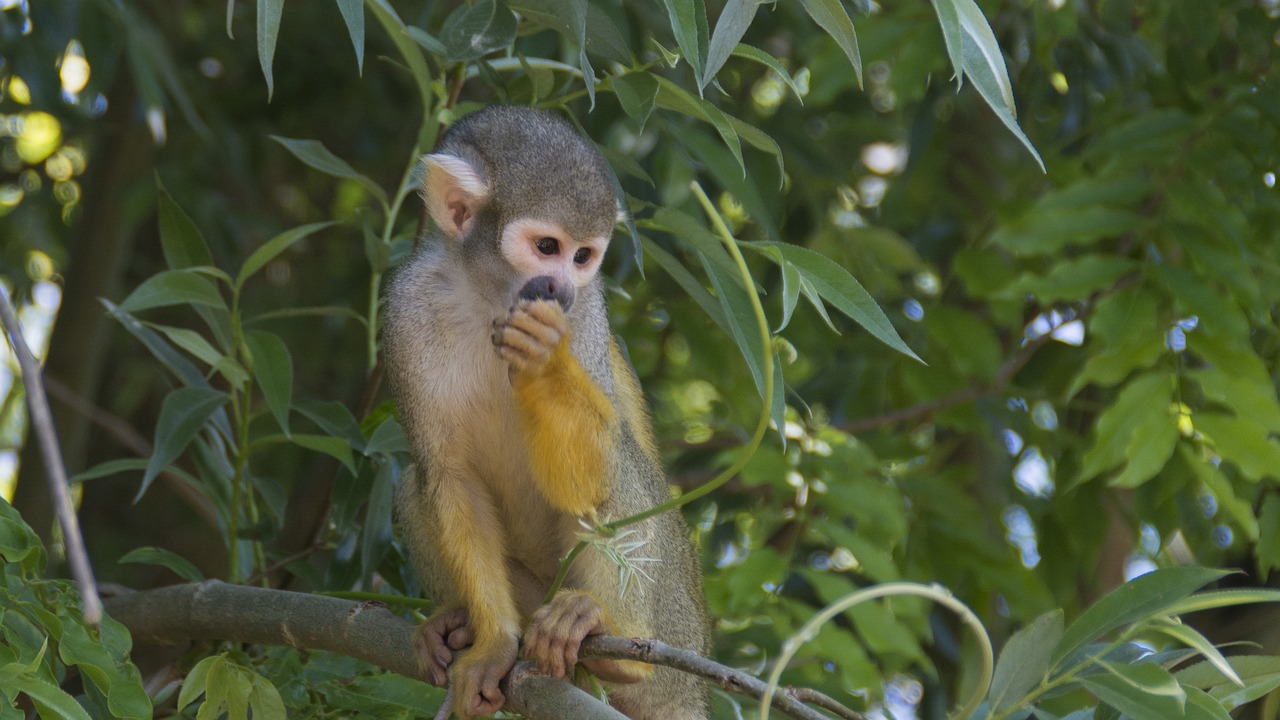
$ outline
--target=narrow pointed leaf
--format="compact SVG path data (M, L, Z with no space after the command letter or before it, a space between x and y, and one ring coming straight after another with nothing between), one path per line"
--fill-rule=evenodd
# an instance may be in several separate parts
M333 221L314 223L290 229L272 238L254 251L246 260L235 280L234 284L237 289L241 288L247 279L261 269L273 259L293 244L314 233L335 224Z
M1236 685L1243 686L1244 683L1219 650L1202 634L1192 627L1175 620L1154 624L1155 630L1172 638L1203 655L1208 661Z
M385 206L387 201L385 192L374 181L358 172L348 163L331 152L320 142L315 140L286 138L274 135L270 137L283 146L292 154L310 167L335 177L347 178L357 181Z
M704 74L708 29L705 7L701 0L663 0L673 32L684 57L693 70L695 80L701 89L707 83Z
M956 0L932 0L944 38L944 43L954 71L954 77L957 82L957 90L962 85L964 76L963 63L964 32L961 26L959 15L956 5Z
M213 266L213 261L205 240L191 219L172 198L157 178L159 193L157 204L162 249L168 266L172 270L183 269L198 266Z
M206 420L230 399L225 393L206 387L184 387L170 392L163 401L157 425L153 452L146 469L143 480L135 501L143 495L160 472L183 452L203 426Z
M1011 636L999 655L988 697L993 711L999 712L1016 704L1048 674L1052 649L1062 637L1064 630L1063 612L1059 609L1044 614Z
M363 0L336 0L345 23L356 54L358 66L358 71L362 76L365 36L365 24Z
M188 582L203 582L205 578L198 568L184 557L166 549L155 547L140 547L128 552L117 561L122 564L130 563L160 565L167 568Z
M732 51L733 56L747 59L772 69L788 87L803 105L803 95L793 76L774 56L750 45L739 43Z
M1186 693L1169 672L1156 664L1147 662L1131 665L1101 663L1109 672L1080 678L1081 684L1100 699L1120 711L1133 720L1169 720L1183 715L1186 701Z
M257 45L259 61L268 87L268 101L272 96L274 87L273 80L272 68L282 13L284 0L257 0Z
M654 259L686 292L725 334L731 333L723 309L719 303L693 275L671 254L648 238L641 236L648 256Z
M289 435L289 413L291 408L293 371L291 357L287 347L277 334L256 330L245 334L245 340L252 357L252 371L274 417L285 434Z
M852 21L839 0L801 0L801 4L818 25L834 39L848 58L854 69L859 85L863 84L862 65L858 43Z
M442 29L442 40L448 52L448 59L452 62L470 62L490 53L508 47L515 39L517 27L516 17L503 0L483 0L472 7L461 5Z
M146 326L130 314L105 299L101 300L109 315L119 321L124 328L147 348L157 360L187 386L208 387L208 383L199 368L170 345L160 334Z
M849 272L829 258L804 247L782 243L760 243L764 247L777 247L786 262L792 263L823 299L851 318L883 343L911 358L920 361L919 357L903 341L883 311L875 301Z
M135 313L142 310L183 304L200 305L226 310L226 303L214 283L194 269L163 271L147 279L117 306L124 312Z
M647 72L634 72L612 78L612 86L622 108L639 127L643 128L653 110L659 89L658 82L653 75Z
M1096 640L1111 630L1153 617L1170 614L1171 609L1201 587L1226 575L1228 571L1198 567L1171 567L1158 569L1129 581L1109 593L1092 606L1067 628L1062 638L1054 649L1052 667L1057 668L1087 644Z
M754 18L759 7L759 0L728 0L721 11L710 40L703 74L700 83L703 88L713 80L731 54L735 54L741 40Z

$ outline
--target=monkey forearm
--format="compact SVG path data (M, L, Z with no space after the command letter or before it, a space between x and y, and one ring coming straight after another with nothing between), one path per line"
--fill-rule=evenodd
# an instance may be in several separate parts
M540 490L555 508L577 516L590 515L609 494L609 480L615 471L618 424L617 415L609 399L591 379L570 352L567 335L556 348L546 366L515 374L513 385L519 419L531 469Z

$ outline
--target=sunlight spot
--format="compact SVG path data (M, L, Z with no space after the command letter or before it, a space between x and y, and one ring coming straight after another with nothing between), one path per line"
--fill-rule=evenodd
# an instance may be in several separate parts
M1020 461L1013 470L1013 475L1016 485L1024 494L1039 498L1048 498L1053 494L1054 484L1050 477L1049 466L1037 447L1030 447L1024 452Z

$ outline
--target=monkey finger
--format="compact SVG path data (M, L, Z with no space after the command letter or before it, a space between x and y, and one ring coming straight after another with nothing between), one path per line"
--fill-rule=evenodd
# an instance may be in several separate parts
M558 302L547 300L537 300L535 301L525 301L517 304L516 308L531 316L544 325L563 328L568 327L563 307Z
M563 338L567 329L561 326L550 325L529 314L516 313L503 328L504 337L513 332L518 332L527 335L532 341L548 349L554 348Z
M448 634L446 642L448 648L454 650L461 650L471 645L474 640L474 632L470 624L454 630Z

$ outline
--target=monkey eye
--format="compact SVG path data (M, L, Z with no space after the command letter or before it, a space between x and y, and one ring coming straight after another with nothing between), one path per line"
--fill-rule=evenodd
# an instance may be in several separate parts
M549 256L559 253L559 244L558 240L552 237L543 236L534 241L537 249L541 254Z
M577 250L574 255L573 260L577 265L584 265L591 259L591 249L583 247Z

